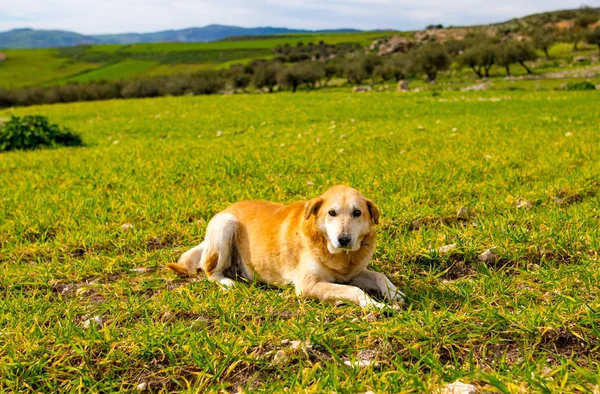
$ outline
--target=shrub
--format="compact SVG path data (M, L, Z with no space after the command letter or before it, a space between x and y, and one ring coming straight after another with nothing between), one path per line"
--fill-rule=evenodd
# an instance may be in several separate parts
M0 126L0 151L23 150L31 150L43 147L74 146L79 146L83 145L81 138L77 134L73 134L66 126L62 128L55 124L50 124L46 117L38 115L21 117L13 116L7 121Z
M582 82L576 82L568 83L566 87L567 90L575 91L590 90L594 90L596 89L595 85L588 81L584 81Z

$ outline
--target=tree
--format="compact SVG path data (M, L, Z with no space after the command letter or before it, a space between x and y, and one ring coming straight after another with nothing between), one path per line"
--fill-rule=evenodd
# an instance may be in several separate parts
M492 42L488 40L487 42L482 42L466 49L463 54L459 59L460 63L471 68L479 78L484 76L483 72L485 72L485 77L489 77L489 72L496 60L497 52L495 47Z
M252 77L251 73L247 73L247 67L240 65L233 65L227 70L227 74L229 81L230 79L231 84L234 89L240 89L243 91L248 87L251 81Z
M292 92L296 92L297 88L302 84L306 84L307 89L314 89L317 83L323 78L325 73L322 64L317 62L307 61L306 62L298 63L288 67L284 67L280 68L277 74L277 83L282 87L287 88L291 88Z
M418 69L426 74L428 83L435 82L438 72L448 69L451 63L450 57L446 49L441 44L434 42L427 43L418 48L415 61L417 69Z
M316 85L325 75L325 71L324 66L319 62L310 61L299 64L298 66L302 75L302 80L306 85L308 89L314 89Z
M455 39L453 38L448 40L444 43L448 52L451 56L457 56L463 52L466 48L468 42L464 39Z
M343 75L343 67L337 59L332 59L324 62L324 78L325 80L324 85L326 86L332 78L338 75Z
M506 69L507 76L511 76L510 69L510 64L518 63L525 68L528 74L532 74L531 70L525 63L525 61L535 60L538 57L530 43L523 42L519 42L511 40L504 43L499 46L496 55L497 63Z
M372 78L372 82L374 82L374 72L376 67L382 65L384 60L380 57L375 55L368 55L362 58L362 65L365 71L366 75L371 77Z
M594 30L591 30L587 33L586 38L587 43L591 44L592 45L597 45L600 53L600 27L598 27Z
M539 28L534 31L532 35L532 43L535 48L543 51L547 59L550 59L549 50L554 44L556 41L556 33L554 29L550 28Z
M253 83L256 87L260 89L266 86L271 93L274 87L277 83L277 72L279 68L278 64L270 62L264 62L254 67L253 80L252 78Z
M410 58L406 54L398 53L384 60L383 64L375 67L374 76L380 78L385 81L388 80L393 80L397 82L408 77L412 70L412 63Z
M599 19L600 15L592 9L588 7L583 7L579 12L574 22L573 30L571 35L571 39L574 45L573 48L574 51L578 50L578 44L581 39L585 36L585 31L588 27L590 25L594 23Z
M277 82L280 87L287 88L291 88L293 93L295 93L299 85L303 82L301 73L299 72L297 64L291 66L285 67L285 66L280 69L277 74Z
M355 84L361 84L368 76L363 65L362 61L359 59L349 61L344 68L344 74L348 81L349 82Z

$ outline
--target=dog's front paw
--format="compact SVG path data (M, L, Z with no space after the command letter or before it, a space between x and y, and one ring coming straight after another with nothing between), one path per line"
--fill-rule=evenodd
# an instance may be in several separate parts
M366 294L362 294L359 298L358 301L358 305L363 308L370 308L382 310L388 307L386 304L378 302L373 299Z
M406 302L404 300L404 298L405 294L401 292L401 291L394 287L392 288L387 288L384 292L384 296L387 300L402 303Z

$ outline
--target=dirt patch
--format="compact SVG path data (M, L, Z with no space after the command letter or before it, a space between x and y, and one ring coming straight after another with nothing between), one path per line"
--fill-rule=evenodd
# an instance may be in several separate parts
M159 237L154 237L149 239L146 243L147 248L150 250L155 250L159 249L172 248L174 245L174 241L171 237L167 237L157 236Z
M441 280L447 280L451 281L474 275L476 272L476 268L472 263L465 261L458 260L451 265L448 269L445 274L441 276Z
M591 181L586 187L580 190L561 189L556 192L554 196L551 197L552 201L558 205L567 206L583 202L584 201L589 198L592 198L596 196L600 187L600 183L596 181Z
M543 349L547 351L554 352L556 355L568 358L575 358L578 356L588 355L591 351L590 346L591 344L586 341L563 329L549 330L543 334L540 346Z

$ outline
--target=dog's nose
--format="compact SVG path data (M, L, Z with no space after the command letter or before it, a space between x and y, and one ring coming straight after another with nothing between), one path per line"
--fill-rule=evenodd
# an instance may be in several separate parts
M340 246L341 247L345 247L349 245L351 241L351 236L346 234L343 234L338 237L338 242Z

